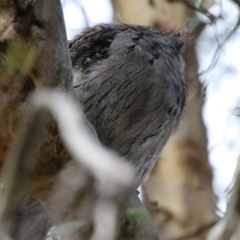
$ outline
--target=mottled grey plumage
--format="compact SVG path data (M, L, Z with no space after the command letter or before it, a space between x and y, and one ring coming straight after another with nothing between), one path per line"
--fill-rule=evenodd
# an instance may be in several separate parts
M167 141L172 131L177 125L185 103L186 89L183 80L183 74L184 64L181 55L181 50L183 43L176 34L164 32L160 30L145 27L129 25L113 25L99 25L95 27L86 29L83 33L75 37L69 44L74 76L74 89L87 117L96 129L100 140L104 145L114 150L122 156L126 157L136 168L139 183L153 167L163 147Z

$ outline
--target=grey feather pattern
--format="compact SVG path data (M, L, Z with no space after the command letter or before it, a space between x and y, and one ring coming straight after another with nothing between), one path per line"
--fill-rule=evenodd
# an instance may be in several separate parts
M164 32L160 30L139 26L121 24L121 25L106 24L87 29L81 34L75 37L69 44L74 76L74 89L86 115L95 128L101 142L106 146L114 150L120 155L125 157L135 167L139 183L153 167L162 149L172 132L176 128L186 100L186 89L183 79L184 65L181 54L183 43L177 34Z

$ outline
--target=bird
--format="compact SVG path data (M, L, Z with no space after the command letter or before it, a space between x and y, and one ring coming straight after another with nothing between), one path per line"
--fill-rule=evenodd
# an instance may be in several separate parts
M104 146L113 150L126 159L135 169L137 186L139 185L155 165L160 153L170 136L177 126L185 105L187 90L184 80L184 70L185 66L182 56L182 49L184 44L179 33L168 32L153 28L142 26L126 24L101 24L88 28L69 41L70 56L72 61L73 83L74 92L87 118L96 130L99 140Z

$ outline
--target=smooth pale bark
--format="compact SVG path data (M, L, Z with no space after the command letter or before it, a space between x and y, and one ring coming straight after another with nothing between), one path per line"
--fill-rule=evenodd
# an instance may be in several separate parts
M180 3L175 3L173 4L165 0L130 0L132 1L124 0L112 0L113 5L115 12L115 18L126 23L138 24L139 25L150 26L163 29L172 30L184 30L187 19L186 16L190 15L192 11Z
M212 188L212 182L213 176L211 167L208 159L207 140L206 129L202 117L202 107L204 103L204 90L198 78L198 63L195 48L195 42L200 32L193 32L191 36L186 32L182 37L185 41L185 49L183 54L186 64L185 75L185 79L188 89L188 97L184 113L178 128L174 135L171 137L163 150L155 167L152 172L143 185L143 192L144 202L160 235L164 239L175 239L187 237L194 240L201 240L205 239L208 231L218 218L215 211L217 200ZM124 0L112 0L116 16L122 21L128 23L132 23L161 28L168 31L173 30L177 31L186 29L188 19L194 14L186 5L178 2L173 4L165 0L155 0L151 1L137 0L130 1ZM211 5L212 1L208 4L204 1L205 7Z

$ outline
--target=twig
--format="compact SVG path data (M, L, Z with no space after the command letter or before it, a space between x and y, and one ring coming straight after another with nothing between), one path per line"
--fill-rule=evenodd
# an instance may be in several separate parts
M221 51L224 46L230 38L231 38L238 28L240 24L240 4L237 6L239 7L238 10L239 8L238 20L235 25L234 27L221 43L219 43L217 48L212 59L211 63L207 69L203 71L198 74L199 76L206 73L215 67L219 59L219 57L221 53ZM236 2L236 0L232 0L235 2Z
M215 22L217 18L221 18L219 17L217 17L212 14L206 9L201 6L197 7L192 3L188 0L167 0L170 2L180 2L186 4L190 9L194 10L203 14L209 19L211 23L214 23Z
M95 207L95 214L94 218L95 222L95 230L92 237L91 236L91 240L97 240L114 239L116 232L117 220L116 222L117 211L116 206L113 201L109 201L109 200L102 198L104 199L99 200Z
M37 109L45 108L51 112L58 124L61 136L66 146L74 158L82 165L88 168L97 179L99 186L99 190L105 194L109 193L111 194L116 191L116 187L127 187L131 181L132 183L133 170L124 160L111 151L102 147L98 141L94 137L90 136L89 132L86 128L85 118L84 114L77 104L75 104L73 100L62 93L45 90L36 92L32 98L32 104ZM113 169L118 169L118 171L113 172Z
M8 174L5 178L4 182L7 186L0 202L0 223L2 234L8 231L12 211L18 206L21 201L20 193L25 190L33 162L33 153L37 145L39 134L43 128L44 124L43 118L48 110L51 113L59 125L60 134L66 146L74 158L78 161L80 165L88 169L93 175L97 179L99 192L104 195L114 194L123 188L127 187L132 183L133 171L131 167L120 158L110 151L102 147L93 136L90 136L89 132L86 128L84 115L75 103L66 94L55 91L46 90L36 91L30 99L32 104L28 118L29 119L27 128L25 128L21 143L16 148L12 155L7 160L8 165L6 171ZM118 172L113 170L118 168Z
M207 240L229 240L234 233L237 229L239 225L240 221L240 156L238 159L238 164L236 172L236 179L233 187L232 194L230 200L228 204L226 215L224 217L211 231L208 236Z
M83 5L82 6L82 2L79 3L78 1L75 1L78 5L80 8L84 18L85 23L85 27L90 27L90 26L87 14Z

